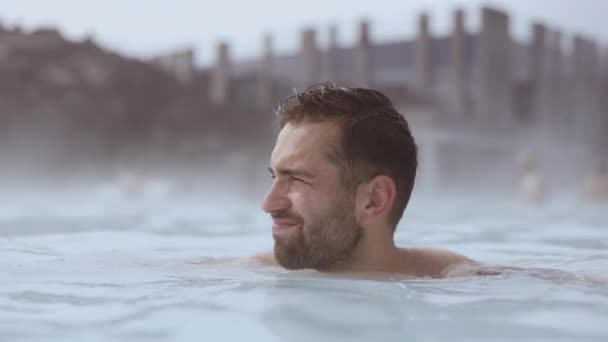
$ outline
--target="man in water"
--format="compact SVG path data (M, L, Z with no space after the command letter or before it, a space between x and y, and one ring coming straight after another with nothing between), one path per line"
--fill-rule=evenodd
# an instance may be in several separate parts
M608 164L605 160L601 160L595 167L591 175L586 178L583 184L583 196L587 201L596 202L604 201L608 201Z
M407 122L386 96L376 90L360 88L344 88L327 83L296 94L284 101L277 111L281 129L271 156L269 169L273 182L262 204L263 210L271 215L275 251L254 256L258 262L270 265L279 265L290 270L313 269L324 272L379 274L393 273L419 277L446 277L469 274L478 274L475 261L461 255L447 251L427 248L398 248L394 242L394 233L410 198L417 171L417 147Z
M547 195L547 191L544 178L538 169L535 157L533 153L527 150L523 150L518 156L518 160L523 171L523 175L519 187L520 197L525 204L532 206L537 206L541 204L545 201Z

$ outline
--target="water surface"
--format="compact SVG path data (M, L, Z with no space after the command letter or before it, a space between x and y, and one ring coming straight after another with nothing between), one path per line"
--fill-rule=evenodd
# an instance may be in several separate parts
M557 200L534 210L503 199L415 198L396 234L400 245L445 247L481 261L530 268L560 269L552 274L543 271L511 272L497 276L447 279L406 279L392 276L385 279L359 279L329 276L310 271L290 272L278 268L253 266L241 262L240 258L272 248L269 218L259 211L257 203L231 198L208 199L189 196L187 200L164 190L152 191L141 197L129 197L108 187L83 191L13 195L0 198L0 341L52 340L69 341L141 340L146 341L238 340L255 341L368 341L375 340L442 341L607 341L608 333L608 286L601 283L608 273L608 205L589 206L574 200Z

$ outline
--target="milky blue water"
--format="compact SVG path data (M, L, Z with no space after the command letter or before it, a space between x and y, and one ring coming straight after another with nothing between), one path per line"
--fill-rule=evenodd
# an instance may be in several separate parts
M110 186L58 192L2 194L0 200L0 341L213 341L568 341L608 341L608 286L601 280L608 278L608 206L583 204L574 198L555 200L540 208L526 208L505 198L415 197L398 231L396 241L401 245L447 248L484 262L524 267L533 270L486 277L443 279L353 279L325 275L310 271L289 272L282 269L249 265L241 258L271 248L270 221L253 202L236 197L182 196L162 188L137 196L126 196ZM560 269L546 272L537 268Z

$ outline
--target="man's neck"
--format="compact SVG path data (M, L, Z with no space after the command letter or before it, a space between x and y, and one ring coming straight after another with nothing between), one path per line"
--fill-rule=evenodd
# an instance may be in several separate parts
M320 270L325 272L346 273L390 273L397 272L400 268L400 254L399 249L395 246L392 234L370 234L363 237L351 255L349 259L334 265L330 269Z

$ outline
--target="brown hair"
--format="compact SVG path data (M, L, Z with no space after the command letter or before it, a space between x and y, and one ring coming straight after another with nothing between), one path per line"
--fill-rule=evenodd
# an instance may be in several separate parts
M380 92L372 89L339 87L329 82L313 86L286 99L276 110L282 129L288 122L313 121L334 121L339 124L341 131L341 140L330 157L334 161L340 166L343 172L342 180L345 187L353 191L362 183L382 174L391 177L396 185L396 197L389 216L391 223L396 227L410 198L414 183L418 164L417 155L417 147L406 120L395 108L391 101Z

